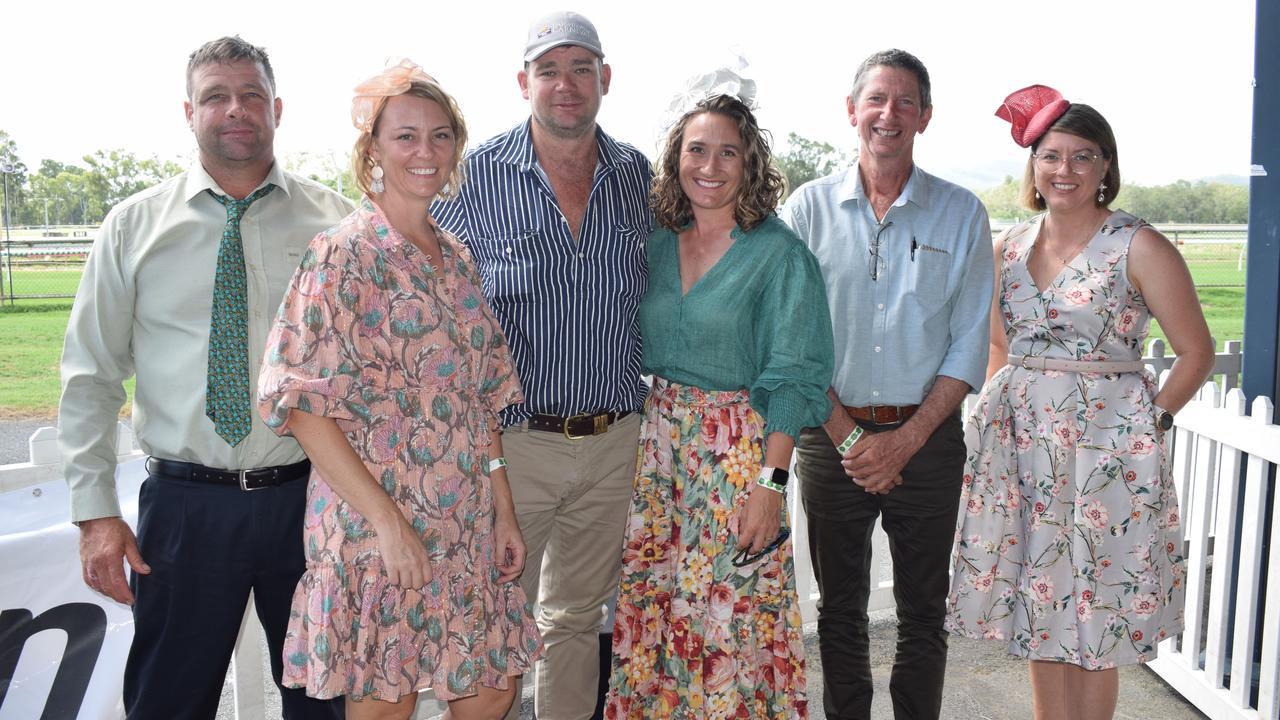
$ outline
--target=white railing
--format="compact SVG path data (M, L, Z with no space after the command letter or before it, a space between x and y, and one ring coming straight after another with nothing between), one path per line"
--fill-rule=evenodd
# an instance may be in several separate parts
M1210 383L1178 416L1172 459L1182 513L1187 559L1185 629L1181 635L1162 643L1159 658L1149 666L1205 714L1216 720L1252 720L1280 718L1280 536L1280 503L1275 496L1277 467L1280 463L1280 426L1275 425L1273 401L1262 396L1256 399L1247 415L1243 392ZM1268 527L1272 530L1270 548L1264 545ZM1268 515L1268 496L1273 504Z

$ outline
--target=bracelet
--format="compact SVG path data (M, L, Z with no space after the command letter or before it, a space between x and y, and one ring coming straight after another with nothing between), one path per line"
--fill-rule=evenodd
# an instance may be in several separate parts
M863 434L862 427L856 426L849 434L836 448L840 455L844 455L860 438Z
M498 469L507 467L508 464L504 456L500 456L491 460L488 467L490 473L496 472Z
M786 486L776 483L762 476L757 478L756 483L760 486L772 491L785 495L786 490Z

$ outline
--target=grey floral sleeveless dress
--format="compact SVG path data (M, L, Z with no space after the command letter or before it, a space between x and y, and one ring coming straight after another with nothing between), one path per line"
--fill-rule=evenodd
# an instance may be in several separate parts
M1154 659L1158 643L1182 629L1184 570L1178 505L1167 456L1167 442L1155 426L1152 401L1158 387L1150 371L1117 373L1069 372L1005 366L989 380L966 423L967 458L946 627L955 634L1006 642L1010 653L1031 659L1070 662L1092 671ZM999 302L1011 354L1074 360L1139 360L1151 315L1126 273L1129 244L1144 222L1126 213L1115 211L1075 259L1043 290L1036 287L1025 264L1041 228L1043 215L1012 229L1004 242Z

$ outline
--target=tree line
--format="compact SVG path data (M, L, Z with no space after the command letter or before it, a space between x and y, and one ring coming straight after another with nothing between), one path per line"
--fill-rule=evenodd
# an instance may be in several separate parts
M0 129L0 164L13 168L8 175L9 223L16 225L92 225L100 223L113 206L130 195L181 172L185 166L173 160L139 156L124 150L101 150L83 157L83 166L43 159L33 173L20 158L16 142ZM1248 187L1219 182L1180 180L1171 184L1151 187L1125 184L1113 205L1154 223L1248 223ZM775 153L775 163L786 178L789 190L849 165L855 156L831 145L789 133L785 150ZM346 160L305 152L284 158L287 169L327 185L355 199L357 193ZM1017 203L1020 181L1009 175L1001 184L977 193L993 220L1022 220L1034 214Z

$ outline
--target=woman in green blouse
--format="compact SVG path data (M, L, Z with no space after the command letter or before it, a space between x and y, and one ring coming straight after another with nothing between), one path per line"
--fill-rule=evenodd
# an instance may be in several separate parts
M802 427L820 425L831 410L825 393L833 372L833 346L824 286L816 258L774 214L785 181L771 165L769 146L749 108L735 96L718 95L702 101L672 127L651 194L659 227L648 239L649 288L639 310L644 370L655 378L641 435L641 456L630 513L613 641L614 658L607 718L672 717L684 710L699 714L760 718L807 717L802 636L784 501L794 442Z

